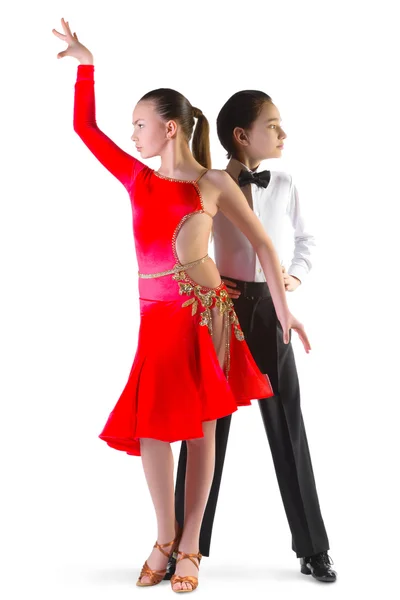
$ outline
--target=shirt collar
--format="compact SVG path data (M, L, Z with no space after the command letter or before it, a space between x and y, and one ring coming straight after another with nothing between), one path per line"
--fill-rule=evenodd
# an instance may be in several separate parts
M250 172L256 172L258 168L253 171L250 169L245 165L238 160L234 158L231 158L226 168L226 170L231 176L237 182L240 172L244 169Z

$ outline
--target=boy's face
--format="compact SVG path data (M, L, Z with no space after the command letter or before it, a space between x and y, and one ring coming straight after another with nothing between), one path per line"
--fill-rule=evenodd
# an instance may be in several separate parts
M243 149L247 156L255 161L259 161L271 158L280 158L284 147L283 143L287 136L281 126L281 121L280 114L276 106L270 102L265 102L259 115L250 128L246 131L248 143Z

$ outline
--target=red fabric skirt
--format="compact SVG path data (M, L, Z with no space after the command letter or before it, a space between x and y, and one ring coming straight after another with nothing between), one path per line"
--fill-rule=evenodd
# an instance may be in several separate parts
M251 405L250 400L269 397L273 394L268 378L259 371L244 339L231 301L227 295L226 288L223 284L214 290L214 300L231 303L227 316L230 333L228 375L220 366L206 318L207 311L193 311L194 297L182 305L182 298L170 301L141 300L141 320L137 350L128 381L100 436L111 447L135 455L140 455L140 438L151 438L167 442L192 439L203 437L202 423L232 414L240 406Z

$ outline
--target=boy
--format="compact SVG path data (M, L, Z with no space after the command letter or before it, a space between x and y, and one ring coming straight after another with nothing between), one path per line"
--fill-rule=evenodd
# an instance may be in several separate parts
M292 345L284 343L265 277L254 250L245 237L221 212L215 216L213 225L215 262L234 301L235 309L247 342L260 370L268 374L275 394L273 398L259 399L259 406L269 442L282 498L292 535L292 548L300 559L301 572L323 582L335 582L337 573L331 569L332 562L327 553L329 544L320 510L300 404L300 391ZM290 176L282 172L256 171L262 160L280 157L286 135L282 128L279 111L268 95L260 91L248 90L234 94L221 109L217 119L218 137L230 160L225 170L240 186L249 204L261 221L271 238L278 253L282 257L285 234L285 224L289 218L294 231L294 255L287 273L283 267L283 275L286 291L293 291L303 282L311 268L310 255L315 240L306 230L300 210L298 194ZM203 521L200 539L200 553L208 557L211 536L231 419L230 415L218 421L216 436L216 460L214 478ZM177 521L182 527L184 508L184 491L186 460L186 445L182 443L175 496ZM168 566L171 574L174 569L173 559Z

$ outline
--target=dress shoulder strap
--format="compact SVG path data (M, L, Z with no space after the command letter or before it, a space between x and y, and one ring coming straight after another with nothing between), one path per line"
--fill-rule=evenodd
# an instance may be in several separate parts
M209 169L204 169L204 170L200 175L195 181L196 185L198 182L208 170ZM213 215L204 209L203 201L201 201L203 210L203 213L207 214L209 216L213 219Z
M204 170L195 181L195 183L199 183L198 182L208 170L209 169L204 169Z

